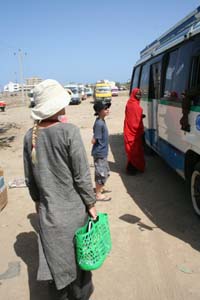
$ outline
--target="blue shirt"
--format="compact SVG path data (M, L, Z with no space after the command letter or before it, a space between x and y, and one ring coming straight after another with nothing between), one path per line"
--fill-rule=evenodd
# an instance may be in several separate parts
M108 130L105 122L106 121L99 118L97 118L94 124L93 129L93 136L96 141L92 148L92 156L96 158L107 158L108 154Z

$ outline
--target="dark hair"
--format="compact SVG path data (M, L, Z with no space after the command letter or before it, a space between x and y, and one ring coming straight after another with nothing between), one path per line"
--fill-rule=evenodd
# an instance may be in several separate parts
M94 104L93 109L95 110L95 114L94 114L96 117L101 110L109 108L111 105L111 103L109 102L107 102L103 100L104 101L100 101Z

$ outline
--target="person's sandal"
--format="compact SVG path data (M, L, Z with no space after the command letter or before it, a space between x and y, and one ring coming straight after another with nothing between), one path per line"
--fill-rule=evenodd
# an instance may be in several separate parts
M102 194L109 193L113 192L110 190L105 189L105 191L103 188L102 193Z
M101 193L103 194L107 193L111 193L112 191L107 189L103 189ZM96 192L96 188L93 188L94 192L95 194Z
M96 201L100 201L105 202L109 201L113 198L109 197L105 197L107 196L101 198L97 198L96 196Z

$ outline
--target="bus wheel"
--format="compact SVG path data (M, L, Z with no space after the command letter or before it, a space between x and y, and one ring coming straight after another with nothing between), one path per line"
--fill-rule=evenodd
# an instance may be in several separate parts
M200 216L200 163L199 163L195 165L191 178L191 197L193 206L196 213Z

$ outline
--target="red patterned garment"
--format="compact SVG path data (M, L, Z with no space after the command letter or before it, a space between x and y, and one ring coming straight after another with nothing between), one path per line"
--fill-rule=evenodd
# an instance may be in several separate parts
M127 155L128 163L127 165L130 164L135 168L140 171L143 172L145 168L145 164L143 144L143 140L144 128L142 119L143 111L142 107L140 105L140 100L138 99L137 98L136 94L141 93L140 89L136 88L134 88L128 101L127 102L125 111L124 130L124 140L125 150Z

